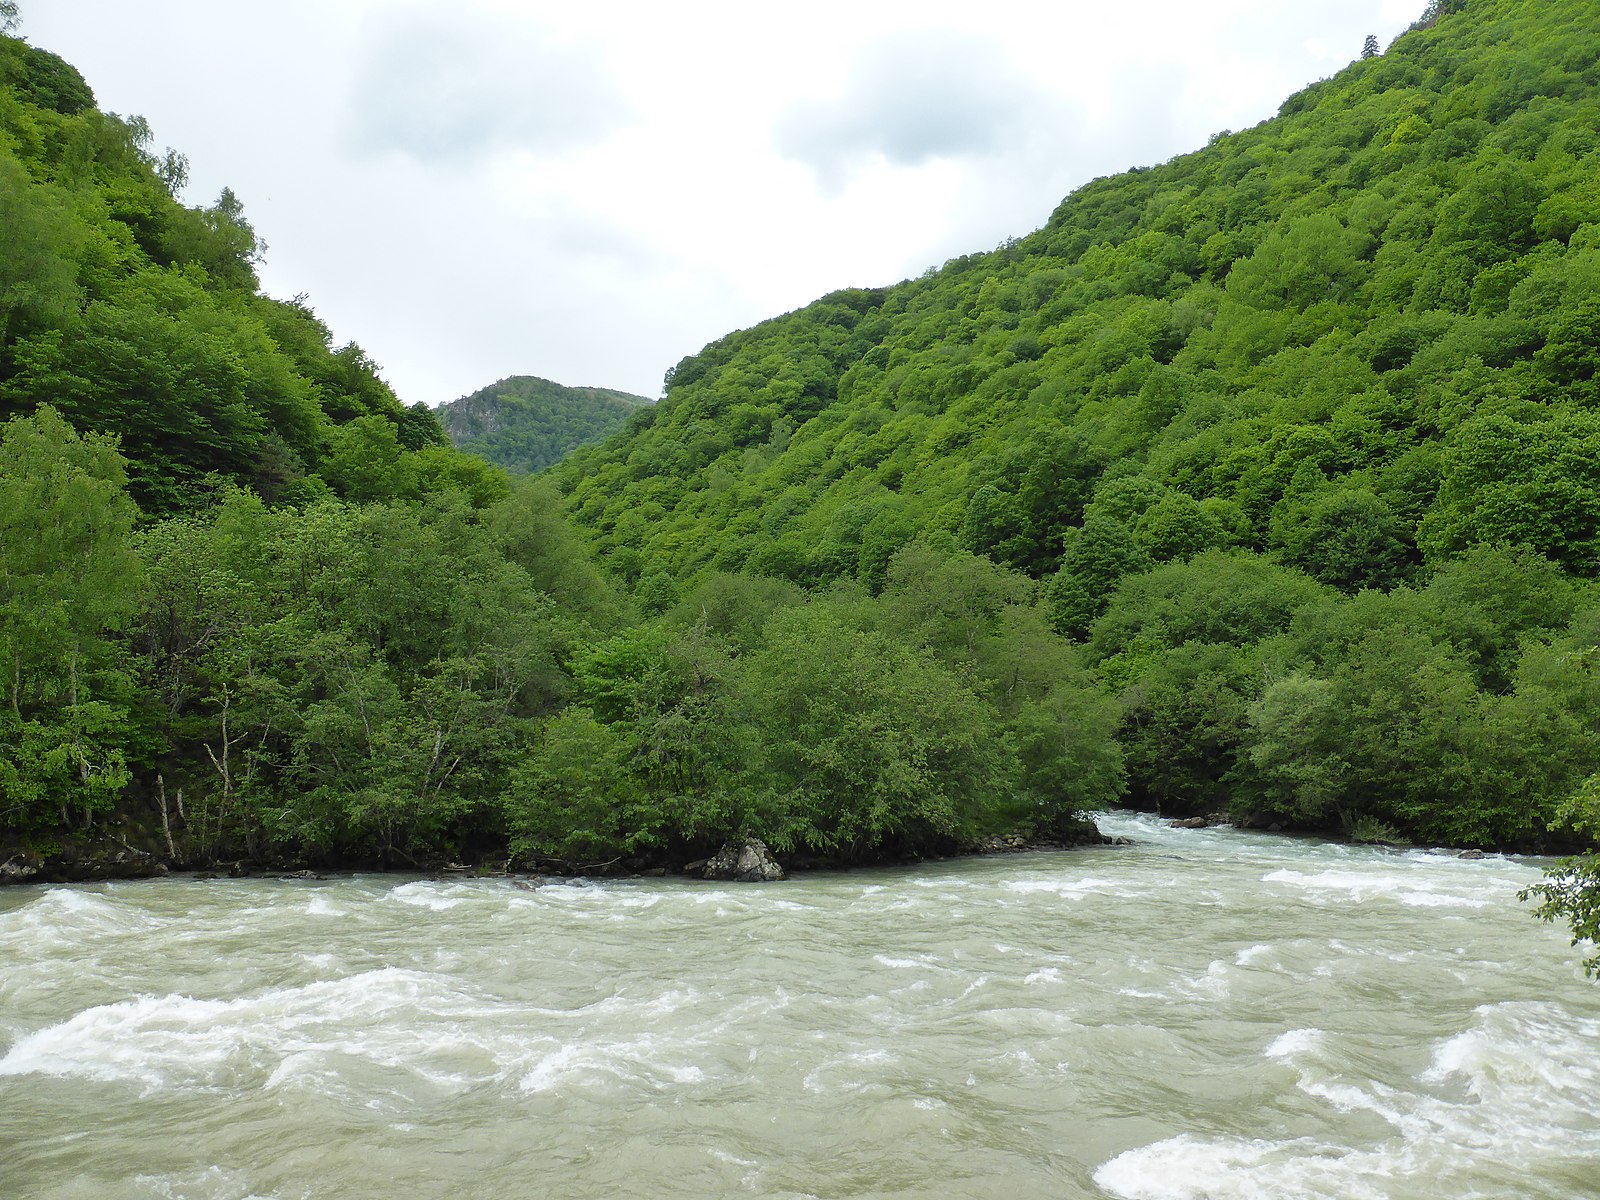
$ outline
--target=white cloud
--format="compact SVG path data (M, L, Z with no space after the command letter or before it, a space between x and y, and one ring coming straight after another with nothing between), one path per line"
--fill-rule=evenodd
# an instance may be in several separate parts
M1056 111L1048 96L1023 78L1000 45L988 39L974 39L954 29L912 30L863 47L841 94L828 99L798 103L776 122L775 145L782 155L812 165L828 189L835 191L852 175L878 158L897 167L918 167L936 158L979 157L991 154L1025 137L1031 122L1051 118Z
M356 152L396 150L424 162L456 165L503 150L546 156L599 141L634 117L611 76L599 45L557 39L539 26L473 10L397 9L374 14L367 23L349 109L349 143Z

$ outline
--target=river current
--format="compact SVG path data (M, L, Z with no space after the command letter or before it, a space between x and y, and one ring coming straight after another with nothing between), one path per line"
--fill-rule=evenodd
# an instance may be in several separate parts
M1562 931L1534 923L1515 893L1540 875L1525 861L1358 848L1220 830L1186 831L1115 813L1100 823L1138 846L963 860L905 869L815 874L764 887L650 880L520 887L508 880L439 881L370 875L320 881L163 881L0 890L0 1197L33 1200L162 1200L666 1197L1109 1197L1127 1200L1592 1199L1600 1194L1600 987L1584 981Z

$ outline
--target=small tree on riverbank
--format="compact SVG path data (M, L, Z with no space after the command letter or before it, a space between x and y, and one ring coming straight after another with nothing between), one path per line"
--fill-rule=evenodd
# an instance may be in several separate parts
M1571 926L1574 946L1586 940L1595 954L1584 961L1585 972L1600 981L1600 853L1589 853L1583 857L1568 859L1548 871L1546 881L1520 892L1522 900L1536 898L1542 901L1536 915L1545 921L1567 920ZM1600 774L1589 777L1578 790L1564 816L1577 831L1600 836Z

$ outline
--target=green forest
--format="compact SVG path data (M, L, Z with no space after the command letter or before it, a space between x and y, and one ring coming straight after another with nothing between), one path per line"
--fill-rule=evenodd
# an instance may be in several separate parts
M415 865L497 856L575 868L681 861L745 834L788 854L842 863L961 851L997 834L1072 840L1083 812L1116 803L1376 841L1531 849L1585 848L1600 821L1600 13L1584 1L1438 0L1395 44L1288 98L1276 118L1159 166L1098 180L1071 194L1038 231L884 289L849 289L708 346L667 373L665 398L539 477L518 477L451 447L434 412L400 404L359 346L337 344L306 301L264 297L254 273L262 248L233 193L197 209L176 200L187 166L139 120L106 115L70 64L15 37L0 45L0 634L0 838L42 857L112 830L182 864L228 860ZM1578 860L1544 889L1548 912L1595 924L1600 873Z
M514 474L534 473L557 463L570 451L600 441L618 429L635 409L652 402L647 398L608 389L564 386L535 376L513 376L438 407L437 417L454 447L478 455Z

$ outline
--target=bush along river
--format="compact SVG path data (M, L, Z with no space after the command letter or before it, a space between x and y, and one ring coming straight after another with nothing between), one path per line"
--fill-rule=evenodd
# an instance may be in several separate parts
M808 874L781 884L735 885L660 879L523 886L509 879L162 880L0 890L0 1195L47 1200L460 1197L1110 1197L1134 1200L1531 1197L1592 1200L1600 1186L1600 998L1559 930L1537 924L1515 894L1541 876L1529 861L1351 847L1218 829L1174 830L1151 818L1111 813L1101 827L1138 845L958 860L906 869Z

